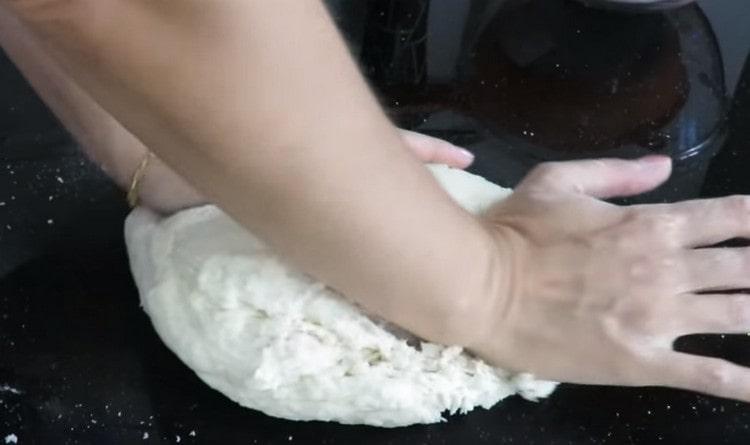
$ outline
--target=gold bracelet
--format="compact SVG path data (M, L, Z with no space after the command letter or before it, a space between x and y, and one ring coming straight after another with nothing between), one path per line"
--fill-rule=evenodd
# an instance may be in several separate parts
M148 151L133 174L130 186L126 196L127 201L130 207L134 208L138 205L139 199L139 186L145 174L150 161L154 156L152 152Z

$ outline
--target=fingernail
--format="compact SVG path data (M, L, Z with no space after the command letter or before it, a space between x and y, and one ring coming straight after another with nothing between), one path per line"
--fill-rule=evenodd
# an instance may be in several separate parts
M475 155L469 151L465 149L458 147L457 148L458 150L461 154L467 161L472 162L474 161L475 157Z
M660 155L648 155L638 159L638 162L644 166L644 167L653 168L661 167L671 162L671 160L668 156Z

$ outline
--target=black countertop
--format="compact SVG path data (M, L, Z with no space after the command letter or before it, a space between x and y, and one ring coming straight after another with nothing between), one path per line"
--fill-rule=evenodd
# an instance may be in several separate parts
M122 222L127 210L121 194L79 152L5 58L0 58L0 413L0 444L14 433L20 444L219 443L438 443L640 443L750 443L750 405L670 389L597 387L564 385L549 399L534 404L513 396L492 409L451 418L447 423L390 430L311 422L299 423L275 419L240 407L204 385L160 342L142 310L129 272L122 237ZM503 9L502 2L390 1L332 2L334 13L377 91L397 123L468 145L479 156L474 171L511 186L536 161L611 154L634 156L650 151L672 154L678 167L675 180L645 200L662 201L750 192L750 151L750 67L746 67L736 90L724 91L721 65L737 66L738 60L722 61L712 49L711 30L696 7L662 16L602 16L565 1L547 1L548 11ZM681 340L677 347L750 365L750 339L740 336L700 336ZM675 93L656 101L653 96L663 93L669 84ZM582 34L589 42L582 46L570 37ZM568 68L563 75L547 69L558 65ZM558 95L562 84L576 95ZM741 11L727 11L728 16L748 14L747 7ZM571 116L568 120L554 120L563 110ZM617 55L606 62L604 52ZM624 113L629 106L642 112Z

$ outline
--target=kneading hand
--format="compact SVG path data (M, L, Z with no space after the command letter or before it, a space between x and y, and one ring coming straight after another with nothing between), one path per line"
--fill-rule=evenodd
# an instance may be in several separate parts
M597 199L638 194L653 188L668 178L670 167L668 158L650 157L637 161L604 160L543 164L528 176L509 199L490 212L485 221L498 244L498 271L511 271L494 281L502 284L495 299L485 303L484 330L474 350L500 365L533 372L541 377L566 382L644 386L659 385L683 388L725 397L750 400L750 369L717 359L675 352L672 344L677 337L697 333L743 333L750 330L750 296L710 294L715 291L750 287L750 252L744 248L705 248L730 238L750 236L750 197L733 197L660 205L616 206Z
M748 233L748 198L732 198L667 205L618 207L596 199L641 193L666 180L670 164L659 157L636 162L605 160L543 165L528 177L513 196L480 221L465 213L447 198L403 146L366 86L321 2L282 1L140 2L121 0L0 0L25 22L82 88L204 195L221 206L232 218L264 239L293 264L355 300L365 308L430 340L465 345L497 365L561 381L629 385L667 385L750 401L748 370L721 360L673 352L673 339L684 334L744 332L750 325L750 297L702 294L698 292L748 286L748 255L745 249L695 249Z

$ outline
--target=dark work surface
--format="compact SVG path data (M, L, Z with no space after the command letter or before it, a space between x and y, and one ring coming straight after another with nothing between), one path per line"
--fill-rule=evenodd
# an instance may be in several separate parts
M126 211L122 195L83 157L5 59L0 59L0 368L0 445L8 434L15 434L20 444L220 443L421 444L481 443L566 444L592 443L629 444L675 443L742 444L750 442L750 405L668 389L562 386L551 398L535 404L512 397L491 410L453 417L447 423L390 430L277 420L238 406L206 386L161 344L141 308L130 276L121 231ZM674 181L644 200L663 201L750 192L750 152L750 73L747 68L737 92L722 91L721 60L697 8L655 16L625 16L586 11L569 2L547 1L545 11L532 1L523 10L495 8L497 2L396 1L346 2L334 10L357 56L392 115L401 125L444 137L467 146L479 155L474 171L511 186L532 165L542 160L607 155L634 156L651 151L672 154L678 167ZM750 364L750 341L744 337L703 336L681 340L679 348Z

